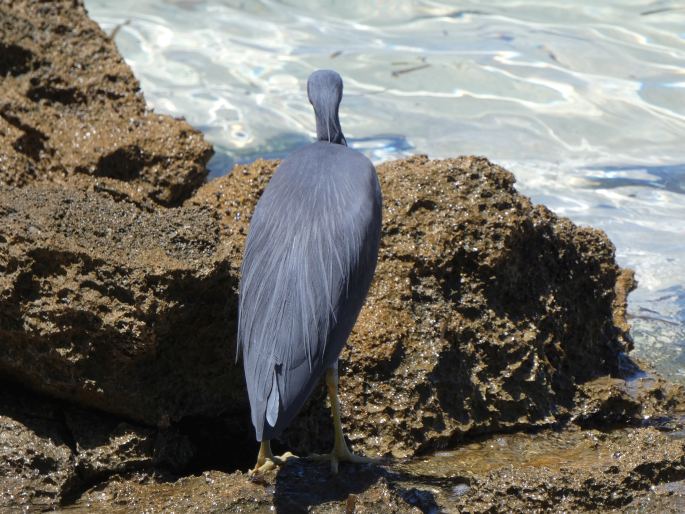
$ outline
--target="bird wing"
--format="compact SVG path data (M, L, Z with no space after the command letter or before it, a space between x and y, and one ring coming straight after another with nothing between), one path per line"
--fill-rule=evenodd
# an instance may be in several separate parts
M380 229L380 191L374 169L370 162L361 156L366 167L361 173L357 162L354 170L339 169L333 175L322 156L308 158L295 155L282 163L261 198L252 218L242 266L238 331L238 345L243 354L247 384L256 428L264 417L272 427L276 426L280 411L298 410L310 392L312 377L317 381L325 369L333 364L358 315L375 269Z

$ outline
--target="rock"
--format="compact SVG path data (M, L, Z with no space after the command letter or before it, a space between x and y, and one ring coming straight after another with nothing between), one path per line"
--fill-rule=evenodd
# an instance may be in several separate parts
M280 472L251 482L243 474L202 470L244 468L255 456L241 367L235 365L236 292L242 252L252 210L278 162L258 161L205 185L210 146L185 122L147 112L138 84L109 39L87 16L80 0L0 2L0 308L0 509L49 509L68 504L71 511L192 510L207 512L261 511L376 512L380 504L386 512L581 510L669 504L664 495L685 480L682 422L672 413L685 410L684 390L640 370L624 356L632 347L626 315L627 295L635 286L633 272L617 267L613 246L602 231L577 226L516 192L512 174L480 157L430 161L423 155L378 166L385 199L383 238L377 274L364 310L341 358L343 421L354 447L366 453L414 459L377 466L343 466L339 477L331 477L325 464L293 460ZM283 439L300 453L329 449L332 432L322 389L318 390ZM533 429L538 433L481 438L483 434ZM609 434L580 428L632 425ZM457 450L418 457L466 441ZM565 432L538 431L550 426L567 428Z
M682 440L650 428L630 428L606 433L599 431L543 431L534 435L518 434L498 436L461 446L454 450L407 461L390 461L381 465L341 465L339 476L331 476L328 464L296 459L290 460L278 473L272 472L251 481L241 472L230 474L214 471L175 480L168 477L118 476L85 492L68 512L127 512L145 509L151 512L190 511L222 513L235 512L258 512L373 513L460 512L481 513L504 512L605 512L611 510L631 512L630 506L658 504L662 508L646 512L675 512L683 497L682 484L685 477L685 446Z
M84 410L65 403L45 398L8 383L0 382L0 513L6 509L48 509L78 498L85 489L118 473L150 472L155 468L177 470L186 466L193 456L194 449L185 437L172 431L158 431L131 423L91 410Z
M409 456L447 446L481 433L540 427L562 423L578 412L587 412L587 424L606 422L603 410L612 405L620 420L636 415L625 395L584 384L598 377L620 373L620 355L631 346L626 333L613 322L626 299L614 291L618 276L626 276L615 263L611 244L600 231L577 227L516 193L511 174L481 158L434 161L417 157L379 167L386 200L383 240L378 272L362 315L342 358L341 392L345 426L354 445L367 453ZM183 207L167 210L128 196L123 200L102 191L46 183L0 189L0 305L0 373L43 393L167 430L188 419L235 418L242 423L224 423L236 432L225 437L241 442L250 433L241 367L234 365L235 295L241 254L250 214L276 163L260 161L204 186ZM102 436L73 450L77 474L89 480L152 465L166 465L180 471L193 458L186 443L171 443L170 458L155 455L154 448L165 444L155 431L133 431L119 419ZM290 446L303 453L328 447L332 431L321 393L313 399L284 438ZM407 493L415 502L428 501L422 493Z
M90 412L81 410L71 410L66 413L65 422L76 444L75 451L76 455L75 460L77 472L84 481L91 482L105 476L115 473L144 468L152 468L155 438L155 432L151 429L132 426L128 423L102 416L93 416Z
M246 406L241 367L236 366L232 341L234 330L236 277L231 274L225 246L219 238L219 227L206 210L193 208L146 212L132 204L89 192L83 193L48 184L0 190L0 338L3 350L0 354L0 373L35 390L162 428L185 416L197 414L211 415Z
M610 431L543 432L538 434L503 436L463 447L435 458L400 466L401 470L408 475L418 475L427 481L447 476L452 477L451 482L467 485L455 491L444 486L440 487L435 497L438 505L448 505L453 512L605 512L611 508L625 507L639 497L645 497L656 484L682 479L685 475L685 447L681 439L660 432L652 428L612 430Z
M191 195L207 178L206 164L213 152L200 133L183 121L148 112L137 81L117 51L113 41L88 17L81 1L59 1L18 0L0 2L0 89L3 93L0 105L0 183L22 186L38 180L62 181L67 176L84 175L129 183L138 194L162 205L175 205Z
M403 491L394 484L389 483L383 470L376 468L357 470L344 468L338 477L332 479L325 466L314 467L304 464L286 467L277 477L274 473L252 481L243 473L228 474L215 471L206 472L199 476L188 476L174 481L166 478L159 480L139 475L122 477L118 476L88 491L69 508L70 513L112 512L121 513L143 510L150 512L184 512L229 513L236 512L337 513L375 514L379 512L390 514L417 514L430 511L421 509L414 505L416 492L408 493L409 499L402 497Z
M635 497L632 502L620 508L609 510L605 511L612 514L625 513L648 513L671 514L680 514L685 511L685 480L675 480L677 481L667 482L652 487L647 494Z
M59 503L78 480L76 473L70 439L61 418L61 411L51 402L15 393L5 386L0 388L0 511L7 509L46 509Z
M158 481L145 474L135 474L123 476L115 476L85 493L68 511L73 514L99 512L116 513L141 512L200 512L210 514L230 512L268 512L273 492L262 484L249 481L246 475L239 473L229 475L216 471L210 471L197 476L189 476L174 480L163 477Z
M496 512L602 512L627 506L637 498L649 495L651 489L658 484L685 478L685 447L682 440L676 439L652 429L636 429L612 432L591 431L574 434L565 433L555 436L558 442L556 452L539 454L535 452L535 440L523 442L522 446L529 451L517 449L519 463L508 466L494 466L490 471L465 470L469 483L468 492L453 499L451 506L456 513L466 511L475 513ZM438 501L449 501L440 497Z
M349 438L366 452L407 456L453 443L470 434L544 426L567 420L574 408L579 384L598 376L619 373L618 356L631 348L626 325L613 322L624 315L625 295L634 287L630 276L615 264L613 246L602 231L575 226L516 192L512 174L482 158L467 157L434 162L420 156L381 165L378 169L384 196L383 233L378 268L367 302L341 359L341 399ZM221 227L221 239L230 243L232 267L236 270L252 210L276 164L260 161L248 166L237 166L231 174L206 184L186 205L211 206ZM331 441L330 417L322 402L323 390L285 437L298 452L325 448Z
M583 428L623 426L641 421L642 417L642 404L630 394L625 380L605 376L580 384L577 405L578 403L580 412L573 415L573 421Z
M66 427L74 441L76 470L81 480L86 483L93 483L117 473L124 473L132 471L159 468L178 472L184 470L194 456L195 448L185 436L172 429L157 430L126 422L115 417L87 410L69 408L64 411Z

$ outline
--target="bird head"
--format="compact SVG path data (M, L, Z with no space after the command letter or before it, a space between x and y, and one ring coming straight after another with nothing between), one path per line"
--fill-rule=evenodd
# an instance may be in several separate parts
M339 122L338 111L343 92L343 82L341 76L333 70L317 70L310 75L307 85L308 98L314 109L317 123L317 139L335 143L346 144Z

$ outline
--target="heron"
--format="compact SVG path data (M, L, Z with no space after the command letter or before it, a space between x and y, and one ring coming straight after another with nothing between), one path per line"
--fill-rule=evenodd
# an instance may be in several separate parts
M376 460L352 453L346 443L341 424L338 394L338 358L353 328L367 295L376 267L381 233L382 195L375 167L364 155L348 147L339 122L339 107L343 92L342 77L333 70L316 70L307 81L307 94L315 114L317 140L291 153L278 166L258 202L251 219L244 251L239 292L239 308L237 336L238 354L242 355L252 421L260 447L253 473L267 471L283 464L292 454L273 456L270 443L289 425L324 375L333 419L334 445L330 454L315 457L329 459L332 472L337 473L339 462L368 463Z

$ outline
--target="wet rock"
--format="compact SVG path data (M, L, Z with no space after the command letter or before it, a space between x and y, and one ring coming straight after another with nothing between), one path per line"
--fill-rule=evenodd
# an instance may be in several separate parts
M212 513L235 512L268 512L273 494L273 489L264 484L252 482L242 472L231 475L211 470L198 476L189 476L174 480L164 476L157 479L146 474L116 476L88 491L73 505L69 509L70 513L89 513L94 512L125 513L138 511L155 512L193 512Z
M217 225L204 209L195 208L148 212L100 194L78 192L53 185L0 189L0 338L3 350L0 354L0 373L37 391L159 427L193 414L213 415L246 405L241 368L235 365L235 354L232 345L236 277L232 275Z
M606 512L613 514L622 513L647 513L670 514L680 514L685 511L685 480L677 480L679 481L667 482L653 487L644 495L639 495L632 500L629 504L617 509L607 510Z
M341 394L345 424L352 443L368 452L404 456L451 444L469 434L549 425L566 420L583 396L578 394L578 385L599 376L619 373L619 355L631 348L626 325L613 322L622 319L626 295L633 286L632 278L615 264L613 246L602 231L575 226L516 192L512 174L482 158L467 157L433 162L421 156L378 166L384 197L383 233L378 268L367 302L341 359ZM206 184L187 204L213 206L223 240L230 241L234 270L238 264L253 207L276 164L260 161L249 166L237 166L230 175ZM321 391L285 437L298 452L330 445L330 422Z
M70 508L70 512L123 512L145 508L151 512L183 511L216 512L268 512L373 513L459 512L480 513L503 512L605 512L611 510L631 512L630 506L660 504L669 513L682 501L682 482L685 477L685 446L682 439L650 429L631 428L609 432L594 431L544 431L534 435L518 434L499 436L459 446L456 450L405 461L390 461L380 465L342 465L338 476L331 475L327 464L297 459L291 460L278 472L271 472L251 480L242 473L228 474L215 471L176 480L165 477L136 476L117 477L89 490Z
M410 499L405 499L401 490L389 482L381 468L343 469L338 477L331 477L327 466L308 463L298 463L287 466L280 474L271 473L255 480L240 472L229 474L214 471L206 472L199 476L188 476L174 481L165 476L161 479L142 475L114 477L108 481L88 491L73 505L69 507L69 512L129 512L144 509L148 512L187 512L230 513L234 512L339 513L374 514L380 512L391 514L414 514L431 511L422 509L411 502L417 502L416 491L407 494Z
M0 89L3 93L0 105L0 183L22 186L38 180L60 181L69 176L84 175L129 183L138 194L162 205L174 205L188 197L207 177L206 164L213 151L198 132L185 122L148 112L137 81L117 51L115 45L88 16L81 1L62 0L51 2L32 0L0 1Z
M626 388L629 393L641 405L641 415L646 422L653 423L659 423L661 419L666 423L670 423L670 419L675 418L677 419L685 415L685 389L682 384L673 383L664 379L657 374L649 363L636 359L634 364L639 365L639 369L627 377Z
M630 395L626 380L604 376L580 385L577 403L581 411L573 416L573 421L580 426L585 428L596 427L608 427L631 424L642 420L642 404L635 398Z
M82 409L32 393L9 383L0 382L0 510L21 508L45 509L74 500L91 486L116 474L143 471L151 472L155 469L178 470L186 466L193 456L195 450L185 436L171 430L156 430L120 420L112 416L95 411Z
M0 510L14 508L46 509L59 503L65 495L78 481L71 446L73 444L63 422L62 411L51 402L41 400L27 395L17 394L4 384L0 384L5 387L0 387Z
M81 478L86 481L92 481L107 475L136 469L152 467L155 437L155 430L133 426L128 423L102 416L94 416L88 412L80 410L71 410L66 413L65 422L75 442L75 461L77 470Z
M510 465L492 465L492 461L484 467L472 462L470 467L457 464L469 484L469 491L459 496L438 495L438 501L447 504L457 512L573 512L586 511L595 512L626 507L637 498L649 495L652 488L660 484L681 480L685 477L685 446L682 440L661 433L653 429L632 429L606 433L597 431L541 435L537 439L529 436L518 446L514 445L518 461ZM450 472L461 473L455 467Z
M68 407L65 411L65 424L75 444L75 458L76 470L81 480L86 483L93 483L116 473L123 473L138 470L158 468L176 471L184 470L194 456L195 448L188 438L173 429L154 429L126 422L112 416Z

